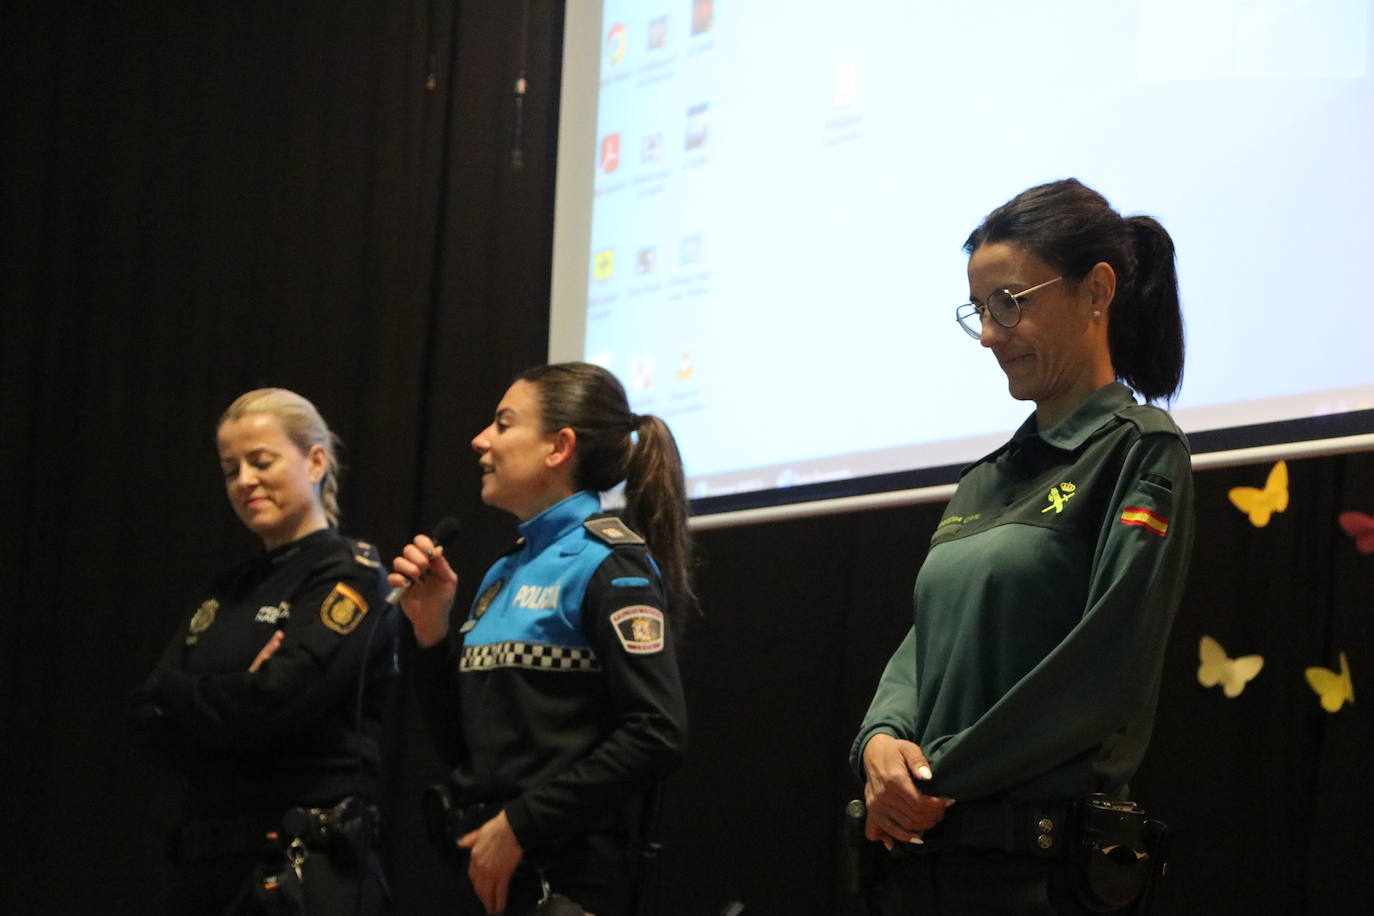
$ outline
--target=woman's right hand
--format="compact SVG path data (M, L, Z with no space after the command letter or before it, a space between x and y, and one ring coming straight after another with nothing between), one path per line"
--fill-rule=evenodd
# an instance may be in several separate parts
M916 743L879 732L869 739L863 750L863 762L866 776L865 797L868 812L864 835L870 840L881 841L890 849L894 840L904 842L920 842L921 833L938 823L954 800L925 794L916 783L933 777L923 751Z
M400 601L400 606L412 625L418 645L422 648L428 648L442 641L448 633L449 617L459 579L443 555L443 547L435 544L426 534L419 534L403 549L402 554L394 559L392 570L386 580L393 586L408 586Z

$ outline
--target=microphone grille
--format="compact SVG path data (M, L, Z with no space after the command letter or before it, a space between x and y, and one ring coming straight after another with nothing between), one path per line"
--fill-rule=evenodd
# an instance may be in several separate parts
M454 516L447 516L440 520L434 528L431 538L436 543L446 547L452 542L459 532L461 527L460 522Z

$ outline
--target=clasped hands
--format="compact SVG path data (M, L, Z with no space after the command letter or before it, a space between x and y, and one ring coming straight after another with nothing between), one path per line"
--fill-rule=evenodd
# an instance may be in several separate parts
M910 741L880 732L869 739L863 750L863 761L866 777L864 794L867 811L865 837L872 841L881 841L890 851L895 842L921 843L923 832L938 824L948 807L954 803L954 799L924 794L919 784L932 778L932 773L920 746Z

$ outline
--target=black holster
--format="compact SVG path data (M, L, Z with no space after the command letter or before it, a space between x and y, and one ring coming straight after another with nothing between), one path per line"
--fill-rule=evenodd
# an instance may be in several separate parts
M457 846L458 840L468 833L477 829L499 813L501 807L494 803L482 803L460 806L455 803L451 787L445 782L426 787L422 796L422 809L428 837L445 861L461 872L466 872L468 856L466 850Z
M369 851L380 846L380 816L377 808L354 797L347 797L331 808L296 807L288 810L282 817L281 832L288 845L291 840L298 839L309 849L326 851L338 865L350 867L364 861Z
M465 874L468 864L468 852L456 844L463 836L479 828L498 814L502 807L496 803L479 803L463 806L455 804L451 787L446 782L427 787L422 796L422 809L429 838L446 862ZM552 893L536 856L527 855L514 877L531 882L530 886L539 888L533 916L579 916L585 912L582 907L561 894Z
M367 854L379 844L380 819L376 807L349 796L330 808L297 807L289 809L282 817L279 830L266 834L260 861L230 911L237 916L305 916L306 904L301 868L312 850L327 854L337 866L362 868Z
M1149 818L1140 806L1131 801L1114 801L1096 794L1081 801L1075 807L1074 842L1070 854L1079 902L1093 912L1130 912L1139 916L1147 913L1152 892L1165 871L1171 831L1163 822Z

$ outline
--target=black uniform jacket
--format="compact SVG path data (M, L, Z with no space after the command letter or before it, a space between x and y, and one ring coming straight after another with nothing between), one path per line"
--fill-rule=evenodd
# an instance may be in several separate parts
M378 738L386 684L396 674L396 611L385 607L383 570L374 547L325 529L252 558L218 579L169 644L154 672L134 695L130 715L133 727L189 773L187 809L190 816L226 816L305 805L327 805L347 795L366 794L378 766ZM247 669L278 628L286 634L282 646L254 673Z

